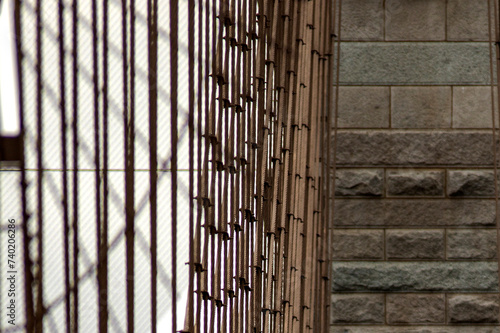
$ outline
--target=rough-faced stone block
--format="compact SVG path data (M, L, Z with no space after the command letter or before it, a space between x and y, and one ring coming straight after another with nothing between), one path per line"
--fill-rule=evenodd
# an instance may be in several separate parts
M491 259L496 258L496 230L449 229L447 232L447 259Z
M449 297L448 302L448 319L450 323L498 323L498 316L499 306L498 295L456 295Z
M447 192L449 196L456 197L494 197L495 193L494 174L492 170L448 170L448 179Z
M336 180L335 189L335 196L381 196L383 193L384 174L383 169L338 169L335 173Z
M466 87L463 86L459 87L453 87L453 128L492 128L491 91L491 87L478 87L470 86ZM496 111L496 115L495 122L497 128L498 126L498 111Z
M345 295L337 295L332 295L332 319L333 323L384 323L384 295L365 294Z
M451 87L392 87L392 128L451 128Z
M360 326L331 326L331 333L386 333L390 332L391 333L500 333L500 328L492 326L453 326L421 326L407 327L409 326L401 327L393 326L389 328L382 326L369 326L364 325Z
M448 0L447 13L447 34L448 40L465 41L488 41L488 0L477 0L473 1L469 0Z
M387 194L390 196L444 196L444 171L434 170L389 170L387 173Z
M489 50L488 43L469 43L465 42L453 43L425 43L415 42L411 43L369 42L343 42L341 48L340 85L474 85L489 84L490 80L489 59Z
M332 285L334 291L379 292L492 292L498 290L497 277L497 263L489 262L332 262Z
M344 0L342 3L342 15L341 34L343 40L384 40L384 13L383 0L367 0L363 1L351 0Z
M333 258L338 259L384 259L384 234L383 230L362 230L358 229L354 230L346 230L338 229L333 232L332 252Z
M410 1L400 0L386 0L386 40L413 40L445 40L445 20L442 19L445 17L446 5L445 0L414 0Z
M390 259L440 259L444 258L445 247L444 244L444 230L388 230L386 235L387 239L387 257Z
M494 200L469 200L435 199L395 200L391 199L377 200L355 199L337 199L335 202L334 225L355 227L370 226L402 227L416 226L495 226L495 209Z
M445 323L445 298L443 294L387 294L387 318L388 324L397 324L408 323L415 324L438 323Z
M421 166L428 165L493 165L492 135L490 130L437 131L409 131L381 130L377 131L355 130L338 130L337 165L369 166L382 165L391 165L402 166L417 165Z
M389 87L340 87L339 94L338 119L338 124L339 128L389 128L389 96L390 94Z

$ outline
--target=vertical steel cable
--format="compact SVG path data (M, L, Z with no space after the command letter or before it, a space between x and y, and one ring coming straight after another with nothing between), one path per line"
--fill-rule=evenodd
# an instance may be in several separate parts
M208 185L205 181L205 178L208 174L209 144L210 128L209 130L210 89L209 69L211 49L210 30L211 19L216 15L210 15L212 6L207 4L205 11L205 22L204 20L205 38L204 40L205 48L204 52L205 62L204 66L205 96L204 112L198 111L200 126L204 125L203 135L204 137L203 162L201 159L202 152L201 151L202 147L201 142L202 133L199 131L199 142L198 161L199 165L198 192L198 203L197 232L199 236L196 242L197 250L195 254L197 257L197 308L196 333L201 332L202 324L205 330L207 326L208 308L206 280L206 267L209 227L204 225L204 241L202 246L201 241L202 209L206 219L208 208ZM203 297L204 317L201 321L202 299ZM203 245L203 254L201 248Z
M135 148L134 150L135 142L135 0L130 0L129 46L130 60L129 71L124 70L125 79L130 81L129 89L124 97L130 102L124 109L126 115L125 117L126 169L126 198L125 202L126 208L126 232L127 280L127 331L130 333L134 332L135 326L134 310L135 263L135 254L134 249L135 241ZM127 11L125 6L124 20L126 21L127 17L126 13ZM124 29L125 40L127 37L127 29Z
M130 274L133 269L133 264L129 248L133 247L133 225L133 212L131 212L130 201L132 195L131 190L133 186L131 183L132 177L130 167L130 151L129 132L130 120L128 95L129 97L128 56L128 28L127 19L127 1L122 1L122 61L123 91L123 96L124 142L125 181L125 226L126 248L126 263L127 317L127 331L130 331L130 323L133 322L133 302L133 289L130 288Z
M198 82L197 128L197 195L196 199L197 205L197 210L195 232L193 248L193 260L192 264L194 269L193 274L198 273L197 279L196 308L196 320L193 308L190 319L193 323L195 333L200 332L201 327L201 279L199 273L202 270L201 257L201 224L203 203L202 178L202 133L203 115L202 111L203 105L203 83L205 83L205 97L206 99L205 106L208 110L208 74L204 75L203 60L203 3L201 0L198 5L198 70L197 74ZM205 43L205 71L207 71L209 59L207 53L209 47L208 40ZM207 4L206 15L208 15L208 6ZM208 39L208 29L205 33ZM208 24L208 16L205 23Z
M177 162L177 118L178 110L177 89L178 79L177 81L178 71L178 5L177 1L170 1L170 31L171 35L170 44L170 67L171 89L171 142L170 140L172 154L171 165L172 178L171 183L171 195L172 205L171 210L172 214L171 227L171 246L172 278L171 282L172 288L172 332L176 332L177 322L177 302L176 298L177 290L176 286L177 282L177 258L176 254L177 246Z
M42 74L42 23L41 0L38 0L36 4L36 24L37 28L36 37L36 48L37 92L36 102L37 132L37 209L38 229L37 233L38 243L38 252L35 279L37 294L36 299L35 322L35 332L43 332L43 316L44 312L43 299L43 214L43 150L42 142L43 134L42 109L43 109L42 91L43 87Z
M99 327L106 332L107 324L107 309L105 284L102 278L102 267L99 259L103 257L102 236L101 195L101 182L100 129L99 104L99 65L98 42L99 38L98 33L98 29L97 0L92 0L92 39L93 61L93 84L94 130L95 178L95 194L96 216L96 230L98 267L98 291L99 313Z
M189 0L188 5L188 57L189 63L188 78L189 100L188 130L189 132L189 191L189 236L190 244L194 238L194 207L193 203L194 197L194 134L195 130L194 125L194 95L195 91L194 72L195 60L194 56L195 18L195 4L194 0ZM188 293L186 321L185 319L186 324L184 330L187 332L191 332L193 328L193 324L192 320L193 316L194 284L194 249L191 243L189 249L189 270Z
M70 308L71 304L70 295L70 273L69 232L68 190L67 167L67 151L66 116L65 64L64 43L64 5L62 0L59 0L58 4L59 54L59 70L60 92L61 96L60 99L61 129L61 138L62 150L61 148L63 193L62 198L64 223L63 228L65 236L64 239L64 261L65 307L66 331L70 333L71 325L71 312Z
M22 28L21 1L15 1L14 15L15 23L16 49L18 80L18 101L22 148L20 165L21 171L21 183L22 219L23 260L24 268L24 309L26 321L26 329L29 333L34 331L34 321L29 318L34 318L33 293L33 284L34 278L32 272L33 265L30 254L30 250L31 238L29 234L28 225L30 214L28 213L27 200L26 160L26 153L24 143L26 141L25 116L23 85L23 58L24 60L22 37Z
M150 221L151 239L151 325L153 333L157 333L157 276L158 272L157 249L157 178L158 171L157 150L157 119L158 113L157 106L158 86L157 67L158 59L158 18L157 14L158 8L158 4L157 0L148 0L148 15L147 19L148 23L148 68L149 90L149 125L150 139L149 143L150 165L149 175L150 179L150 207L151 223Z
M73 209L72 213L73 219L72 223L73 245L73 269L72 280L73 286L72 290L73 294L72 321L72 332L78 332L79 282L79 272L78 268L79 262L78 258L79 254L78 235L79 208L78 203L79 158L78 149L79 144L78 135L78 54L78 0L73 0L72 9L73 28L72 33L72 53L73 57L72 70L72 76L73 100L72 99L73 114L72 126L73 136Z
M102 225L100 231L99 257L98 270L98 277L99 283L102 292L101 299L103 307L103 319L100 323L100 332L107 332L107 327L109 311L108 306L108 227L109 209L108 205L109 185L109 178L108 173L109 169L108 162L108 152L109 148L108 137L108 128L109 124L108 113L109 96L108 89L108 76L109 78L108 61L108 0L103 0L103 64L103 90L102 94L103 102L103 123L102 125L103 131L103 210Z

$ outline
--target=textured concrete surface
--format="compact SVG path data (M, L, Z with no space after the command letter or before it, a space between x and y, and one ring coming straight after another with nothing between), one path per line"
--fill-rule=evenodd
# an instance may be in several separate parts
M487 43L430 43L350 42L344 42L341 46L341 58L340 79L341 85L450 85L489 84L489 48Z
M332 285L334 291L381 292L461 292L493 292L498 289L497 264L489 262L479 262L472 262L343 262L333 262Z

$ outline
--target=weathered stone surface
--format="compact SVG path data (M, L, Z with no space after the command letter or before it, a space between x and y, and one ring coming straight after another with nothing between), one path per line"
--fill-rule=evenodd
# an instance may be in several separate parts
M495 191L494 178L494 174L492 170L448 170L448 179L447 192L449 196L464 197L464 196L477 197L494 197Z
M386 226L386 227L397 226L495 226L495 211L494 200L463 200L443 199L397 200L388 199L380 200L352 199L336 199L335 206L334 222L335 226Z
M339 128L389 128L389 116L390 92L389 87L340 87L339 94L338 119L338 124Z
M491 259L496 258L496 230L449 229L447 233L447 257L450 259Z
M414 324L437 323L445 323L445 298L443 294L387 294L387 320L389 324L413 323Z
M467 0L448 0L447 17L447 32L448 40L471 41L488 41L488 0L477 0L473 1Z
M445 22L442 18L445 17L446 5L445 0L406 1L396 0L386 0L386 40L445 40Z
M447 85L488 84L490 75L489 68L489 50L488 43L469 43L465 42L455 43L422 43L416 42L412 43L368 42L344 42L341 46L341 53L340 84L345 85L414 85L418 84L427 85Z
M343 40L384 40L384 13L383 0L366 0L362 1L352 0L344 0L342 3L342 17L341 34Z
M386 235L387 239L387 257L390 259L439 259L444 258L445 247L444 244L444 230L388 230Z
M337 165L373 166L378 165L399 165L403 166L414 165L493 165L492 138L491 130L440 131L397 131L381 130L377 131L357 130L338 130Z
M387 172L387 192L389 196L444 196L444 171L432 170L391 170Z
M332 285L334 291L379 292L429 292L433 291L448 292L492 292L497 290L497 263L489 262L332 262Z
M453 87L453 128L492 128L491 102L491 87L477 87L473 86L465 87ZM496 111L496 127L498 127L498 109Z
M332 319L333 323L384 323L384 294L368 294L342 295L337 294L332 296Z
M340 230L340 229L333 232L332 252L333 258L338 259L384 259L384 234L383 230L364 230L360 229L352 230Z
M498 314L499 308L498 295L455 295L448 298L448 314L450 323L498 323Z
M382 326L364 326L332 326L330 332L333 333L388 333L456 333L500 333L500 328L491 326L423 326L401 327L390 327L390 328Z
M392 114L392 128L451 128L451 87L393 87L391 96Z
M336 180L335 196L381 196L383 193L383 185L384 173L383 169L339 169L335 171Z

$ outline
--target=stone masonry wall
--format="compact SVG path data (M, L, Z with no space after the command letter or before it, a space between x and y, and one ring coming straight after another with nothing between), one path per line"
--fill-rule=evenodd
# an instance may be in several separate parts
M338 137L333 249L332 333L388 332L437 333L499 332L499 310L496 251L491 100L488 35L487 0L342 0L341 88L339 92Z

